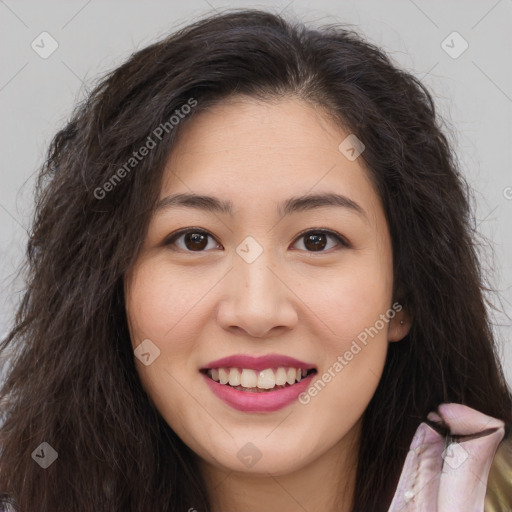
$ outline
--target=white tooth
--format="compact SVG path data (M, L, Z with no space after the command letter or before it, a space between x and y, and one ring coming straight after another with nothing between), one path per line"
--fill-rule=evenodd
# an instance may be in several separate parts
M296 370L296 381L299 382L302 380L302 370L299 368L300 369Z
M236 368L231 368L229 372L229 385L232 386L239 386L241 381L240 377L240 373L238 369Z
M219 380L219 373L218 369L211 369L210 372L209 372L212 379L218 382Z
M219 379L221 384L227 384L229 380L229 378L227 370L224 368L219 368L218 373L219 371Z
M307 374L308 370L306 369L302 369L302 376L303 378L307 376Z
M257 386L258 377L255 371L251 369L243 369L241 373L241 386L247 388L253 388Z
M273 369L266 369L259 372L257 384L257 387L261 389L271 389L275 387L276 383L275 377Z
M276 375L275 379L276 385L285 385L287 380L286 369L282 367L278 367L280 368L277 368Z
M295 383L296 377L296 369L294 368L288 368L287 371L287 383L291 385Z

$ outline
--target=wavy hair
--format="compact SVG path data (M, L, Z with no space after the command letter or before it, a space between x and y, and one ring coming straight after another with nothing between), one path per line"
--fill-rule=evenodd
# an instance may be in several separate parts
M181 128L208 106L239 94L271 101L291 95L320 108L341 127L356 135L367 146L362 157L383 204L392 239L395 297L414 318L410 332L402 342L390 344L382 378L364 414L353 512L384 511L389 507L412 437L420 422L442 402L458 402L511 424L512 398L500 365L488 313L469 189L435 111L433 97L417 78L396 66L384 52L341 23L314 29L271 12L251 9L230 11L208 16L133 54L126 62L103 77L54 138L37 180L35 212L27 246L26 287L11 330L0 345L0 354L13 353L1 391L0 484L4 502L23 512L96 511L188 511L192 506L201 512L210 511L209 498L196 455L177 437L152 404L137 377L125 310L122 281L137 257L160 190L164 166ZM193 98L198 104L174 129L163 130L160 143L105 192L106 184L158 128ZM30 455L44 441L58 452L58 461L43 471Z

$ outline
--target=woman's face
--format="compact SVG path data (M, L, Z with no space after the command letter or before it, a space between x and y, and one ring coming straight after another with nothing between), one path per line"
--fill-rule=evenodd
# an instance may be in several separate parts
M293 98L267 103L241 97L202 113L185 126L168 162L160 196L161 204L152 217L142 251L125 282L127 312L138 373L148 395L174 432L211 467L255 473L287 474L321 458L334 448L343 452L356 439L362 415L376 389L382 373L389 341L401 339L408 328L399 324L403 314L393 311L391 242L383 209L361 160L343 131L310 105ZM171 200L177 194L210 197L206 199Z

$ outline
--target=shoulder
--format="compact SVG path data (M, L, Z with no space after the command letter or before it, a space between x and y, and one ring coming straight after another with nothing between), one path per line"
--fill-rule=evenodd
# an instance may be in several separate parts
M510 436L505 436L506 426L502 420L484 414L463 404L445 403L427 415L426 419L418 426L411 443L390 508L387 512L412 512L418 510L436 510L440 507L459 512L470 510L481 510L487 512L512 512L508 501L512 495Z
M465 449L466 465L466 472L471 471L479 478L475 482L475 486L485 486L484 512L512 512L512 435L511 426L498 419L486 415L476 410L460 404L442 404L438 409L438 414L434 413L430 419L440 419L450 430L448 437L456 442ZM462 481L464 472L460 470L457 474L458 481ZM443 464L443 473L445 468Z
M508 512L512 511L512 430L510 430L500 443L497 449L491 465L487 482L487 486L484 512Z

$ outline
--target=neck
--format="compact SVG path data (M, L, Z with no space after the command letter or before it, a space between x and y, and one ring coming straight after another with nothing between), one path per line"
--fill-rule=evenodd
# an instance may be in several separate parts
M299 510L310 512L348 512L352 511L356 476L360 428L359 422L338 443L307 465L287 474L276 476L269 474L259 474L238 472L221 469L203 461L199 462L205 478L211 500L212 512L275 512L295 512Z

